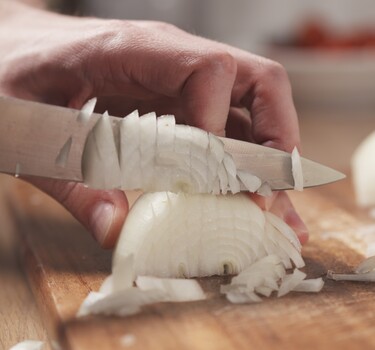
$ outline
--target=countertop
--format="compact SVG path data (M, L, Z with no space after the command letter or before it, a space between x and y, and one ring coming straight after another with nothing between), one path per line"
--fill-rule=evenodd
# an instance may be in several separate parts
M15 179L3 174L0 178L0 303L0 349L7 349L16 343L25 339L46 340L46 333L26 280L22 271L17 262L17 257L21 248L18 243L12 218L6 204L6 195ZM375 129L375 115L350 112L336 113L328 112L311 111L300 113L300 122L303 150L304 156L348 173L350 165L350 158L355 148L365 136Z

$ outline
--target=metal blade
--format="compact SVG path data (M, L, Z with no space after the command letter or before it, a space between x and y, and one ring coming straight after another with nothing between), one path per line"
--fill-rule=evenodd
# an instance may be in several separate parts
M220 138L223 142L225 146L225 150L232 155L237 168L248 172L259 177L264 181L267 181L273 190L286 190L294 188L294 181L291 169L291 156L289 153L259 145L227 138ZM301 157L302 166L304 181L304 187L311 187L330 183L345 178L345 175L331 168Z
M82 122L82 118L78 118L80 111L72 109L0 96L0 172L19 175L30 175L82 182L81 163L86 137L101 115L94 113L87 122ZM225 146L225 150L232 155L237 168L251 173L268 182L273 190L293 189L294 183L291 168L291 158L289 153L246 142L225 138L221 138ZM301 158L304 177L304 187L315 186L339 180L345 177L345 175L327 167L309 160ZM121 118L111 117L114 126L115 138L118 142L118 128Z
M94 113L87 123L76 121L80 111L72 109L16 99L2 96L0 100L0 171L11 174L22 175L31 175L75 181L82 181L81 164L81 158L87 135L100 116ZM68 157L64 158L60 152L65 147L70 149Z

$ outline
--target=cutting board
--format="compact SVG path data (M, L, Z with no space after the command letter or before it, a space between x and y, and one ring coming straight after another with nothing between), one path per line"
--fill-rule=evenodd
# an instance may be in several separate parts
M75 315L81 303L89 292L97 290L111 269L111 252L103 250L94 242L90 235L59 206L50 199L26 185L18 183L16 192L13 188L10 203L22 244L21 260L48 332L51 345L53 349L143 349L205 349L225 350L270 349L366 349L375 348L375 304L375 284L327 281L321 293L316 294L300 293L291 293L281 298L271 297L258 304L233 305L218 293L219 286L226 278L202 278L201 282L209 297L206 301L183 303L161 303L144 308L142 313L125 318L94 316L77 319ZM350 180L316 189L308 189L301 193L291 192L291 197L310 230L310 241L302 250L307 265L305 270L310 278L325 277L327 270L350 272L363 258L371 244L371 233L375 237L374 221L366 212L355 208Z

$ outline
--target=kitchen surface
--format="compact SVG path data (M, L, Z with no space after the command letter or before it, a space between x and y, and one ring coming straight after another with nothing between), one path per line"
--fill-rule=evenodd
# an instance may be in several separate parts
M137 349L156 348L149 343L153 338L159 348L168 349L176 348L217 349L246 348L246 335L241 336L244 326L248 327L249 334L256 336L254 329L267 325L269 332L261 333L253 340L259 349L270 349L276 345L280 348L316 348L314 344L319 344L321 349L328 349L338 344L344 349L369 349L375 345L372 327L375 317L372 307L375 290L372 284L328 281L320 295L306 294L302 296L292 293L282 299L271 298L258 305L233 306L221 298L209 301L207 305L193 303L192 307L175 304L170 308L158 308L130 319L100 318L85 322L76 322L72 318L89 289L97 290L105 276L110 273L110 253L99 249L88 235L67 213L44 196L30 191L29 186L20 185L18 180L5 176L1 176L1 253L0 288L1 346L5 349L23 339L47 340L45 326L51 335L71 342L72 349L92 348L94 343L109 340L108 346L114 346L113 340L128 333L137 334L138 340L131 348ZM312 277L325 276L326 269L334 269L347 273L364 258L352 244L354 231L375 224L375 220L364 210L356 208L350 178L342 182L314 189L309 189L302 193L291 193L292 199L310 228L311 239L302 251L307 263L307 269ZM301 115L301 131L305 156L344 171L350 176L349 166L350 156L357 145L371 130L375 130L375 119L359 115L358 120L316 113ZM324 235L340 230L349 237L327 240ZM29 278L39 303L34 303L34 297L28 285ZM166 327L160 330L154 322L155 317ZM242 328L233 317L244 317ZM262 312L270 317L269 325L262 315ZM291 329L280 326L285 320ZM181 329L172 326L173 322L180 323ZM233 336L223 336L223 332L233 332ZM97 328L104 327L103 334ZM54 306L49 305L51 296ZM262 321L259 325L258 314ZM16 258L21 255L21 262ZM106 349L103 342L101 349Z
M323 277L326 282L321 293L291 293L281 298L265 298L260 304L233 305L217 293L217 286L227 277L202 279L201 284L209 296L208 301L178 304L159 304L146 307L143 313L125 318L95 316L78 320L74 316L89 291L98 289L111 269L111 252L100 249L88 233L61 207L45 195L19 180L7 175L0 175L0 348L5 350L25 339L43 340L45 349L235 349L374 349L375 345L373 326L375 322L375 284L326 280L327 270L350 273L356 265L369 255L375 245L375 219L374 210L357 207L351 175L351 158L356 148L375 128L375 54L373 42L375 7L370 1L331 2L324 5L308 0L305 6L291 0L279 12L279 18L274 21L274 11L281 3L274 1L238 1L238 7L221 0L213 12L213 2L183 1L162 0L160 5L144 0L135 5L130 1L70 1L66 10L106 17L137 18L142 17L169 20L186 29L254 51L280 61L289 72L299 117L303 156L343 172L348 176L343 181L299 192L290 191L292 201L309 228L311 240L303 247L302 254L306 262L306 272L309 278ZM264 19L246 23L245 11L258 11ZM63 8L64 2L51 1L55 8ZM232 26L236 18L241 19Z

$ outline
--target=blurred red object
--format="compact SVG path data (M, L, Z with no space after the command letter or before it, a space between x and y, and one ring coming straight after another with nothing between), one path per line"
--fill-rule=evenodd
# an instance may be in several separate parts
M366 28L348 33L342 34L335 33L322 23L322 21L312 20L307 20L300 28L294 37L289 41L278 43L278 45L298 48L302 48L330 50L342 50L358 48L375 48L375 28Z

